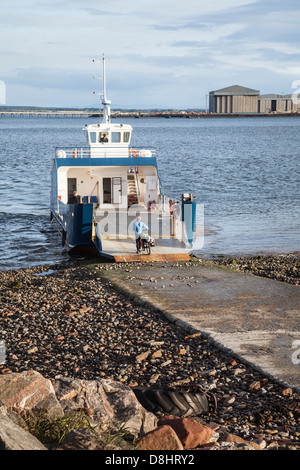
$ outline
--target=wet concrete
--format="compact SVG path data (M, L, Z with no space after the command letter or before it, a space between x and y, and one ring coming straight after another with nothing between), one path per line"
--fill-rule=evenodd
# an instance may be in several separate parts
M230 350L236 355L279 381L296 389L300 390L300 290L298 286L214 266L209 263L188 262L186 263L156 263L131 267L129 271L124 268L106 271L102 273L120 288L141 301L148 302L162 310L176 322L187 328L191 327L208 335L222 347Z

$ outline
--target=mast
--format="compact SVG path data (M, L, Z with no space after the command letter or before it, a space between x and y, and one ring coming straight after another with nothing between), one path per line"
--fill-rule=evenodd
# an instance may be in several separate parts
M103 118L102 123L106 123L104 124L110 123L110 109L111 101L107 99L106 92L106 73L105 62L105 58L104 53L102 57L103 69L103 78L102 76L103 82L103 94L99 96L101 96L103 107ZM95 92L94 92L94 94L100 94ZM97 77L92 77L95 78L99 78ZM92 61L95 62L95 60Z

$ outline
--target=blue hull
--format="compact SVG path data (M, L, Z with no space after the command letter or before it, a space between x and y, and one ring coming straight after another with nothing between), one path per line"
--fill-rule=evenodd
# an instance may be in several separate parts
M93 204L65 204L58 200L58 212L52 210L52 219L56 225L62 237L63 244L66 245L69 250L76 251L98 251L93 239Z
M56 162L54 159L52 170L51 199L50 208L51 206L51 219L55 224L61 235L63 245L66 246L69 251L76 252L92 252L99 253L101 250L101 241L98 239L97 235L93 236L93 203L75 204L64 204L57 196L57 167Z
M50 203L51 211L51 217L54 221L62 235L63 242L71 251L93 251L101 254L102 248L101 239L99 234L93 234L93 204L89 203L79 204L64 204L58 197L58 193L57 174L60 167L105 167L110 166L113 168L117 166L124 167L133 166L153 166L157 169L157 162L155 157L144 158L142 157L133 158L123 157L109 159L107 158L54 158L52 163L51 182L51 199Z

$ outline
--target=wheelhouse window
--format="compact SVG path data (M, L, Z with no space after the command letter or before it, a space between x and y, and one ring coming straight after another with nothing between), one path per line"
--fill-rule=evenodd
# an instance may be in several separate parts
M114 143L120 143L121 141L121 133L119 132L112 132L111 135L111 141Z
M99 142L103 143L108 142L108 133L106 132L101 132L99 135Z
M128 143L130 139L130 132L124 132L123 137L123 141L124 143Z
M90 139L90 143L96 143L96 132L91 132L89 133Z

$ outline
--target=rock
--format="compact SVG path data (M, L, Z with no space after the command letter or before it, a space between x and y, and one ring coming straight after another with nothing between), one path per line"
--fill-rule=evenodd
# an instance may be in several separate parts
M79 352L83 353L87 353L90 349L89 345L85 344L81 344L77 346L76 351Z
M258 445L259 449L262 450L266 448L266 441L263 439L254 439L256 440L252 442L257 445Z
M199 338L201 335L201 333L194 333L196 334L191 334L184 337L185 341L186 339L190 339Z
M233 366L231 367L236 367L237 365L237 361L235 359L231 359L233 360L230 360L229 365Z
M162 357L162 350L160 349L158 350L153 353L152 352L151 359L154 359Z
M119 426L125 423L126 429L133 434L138 435L146 433L154 429L157 424L157 417L144 409L137 399L130 387L115 381L106 379L102 379L101 381L109 402L113 409L117 426Z
M240 403L242 404L238 404L236 407L236 409L242 411L246 409L248 407L246 403Z
M157 419L153 414L146 411L139 403L130 387L109 379L87 380L74 379L64 377L56 379L54 387L58 399L65 412L76 409L89 410L89 414L92 418L94 422L101 423L102 429L118 429L123 426L130 434L139 435L149 431L156 427Z
M240 437L226 432L224 432L220 437L218 441L220 443L224 443L224 442L228 443L232 443L242 445L240 444L248 446L254 450L261 450L261 446L255 442L251 441L247 441Z
M161 375L160 373L156 373L158 374L154 374L150 377L149 384L153 385L154 384L155 384Z
M218 430L220 426L219 425L219 424L212 421L210 421L206 426L212 429L214 432Z
M74 410L78 410L93 409L93 419L98 422L102 422L103 427L107 428L110 422L113 420L114 412L101 385L98 381L94 380L89 381L64 377L56 378L54 386L57 397L65 413Z
M151 353L151 351L147 351L145 352L144 352L136 356L136 362L141 362L148 358L148 357Z
M252 391L256 391L260 390L261 386L261 385L260 381L256 381L252 382L249 386L249 390Z
M234 395L230 396L223 397L224 399L224 404L226 405L230 405L234 403L235 401L236 400Z
M137 445L137 450L183 450L183 446L177 434L172 427L166 425L162 425L157 428L144 435L140 440Z
M178 436L182 444L184 449L193 449L199 446L206 444L210 439L213 436L214 432L211 428L203 425L194 419L190 418L179 418L172 416L165 416L160 418L158 422L158 426L168 425L168 426L172 427Z
M29 354L33 354L37 352L38 352L38 348L36 347L34 347L32 348L27 351L28 353Z
M18 373L11 373L0 376L0 400L4 403L6 407L18 412L18 413L34 411L42 411L50 417L59 417L63 416L63 410L56 397L54 388L50 380L46 379L38 372L31 370Z
M4 411L5 407L1 407L0 418L0 450L47 450L47 448L36 438L27 431L18 425L9 417L9 413Z

